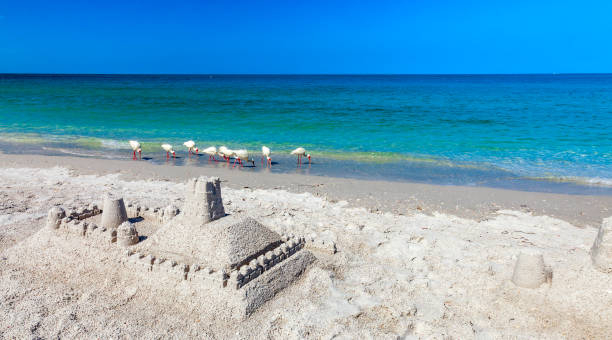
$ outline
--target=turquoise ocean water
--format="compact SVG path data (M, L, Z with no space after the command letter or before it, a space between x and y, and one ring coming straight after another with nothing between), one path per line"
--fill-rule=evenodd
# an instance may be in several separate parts
M603 74L581 75L371 75L364 76L292 75L17 75L0 75L0 147L7 153L68 153L115 158L129 158L127 139L135 139L144 144L144 154L150 162L165 162L159 143L166 142L173 144L181 157L174 163L216 167L203 158L194 161L186 158L182 142L192 138L202 148L212 145L249 149L257 156L262 144L272 147L275 164L271 171L284 172L297 171L311 174L466 185L480 185L542 191L611 194L612 184L612 75ZM313 155L313 165L297 169L287 152L301 145ZM257 167L246 171L261 171L260 162Z

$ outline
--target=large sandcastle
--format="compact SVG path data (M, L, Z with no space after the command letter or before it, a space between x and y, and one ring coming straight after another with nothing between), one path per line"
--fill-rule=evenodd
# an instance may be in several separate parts
M46 226L58 232L67 232L85 239L87 246L105 248L117 253L118 262L128 270L141 272L148 281L157 284L184 282L198 291L212 308L229 311L231 315L239 318L248 315L298 278L316 258L305 247L305 238L280 235L250 217L241 214L226 215L223 204L219 179L201 177L187 182L185 201L181 210L173 206L152 209L132 204L125 205L122 198L105 197L103 209L93 204L85 208L67 212L58 207L50 209Z

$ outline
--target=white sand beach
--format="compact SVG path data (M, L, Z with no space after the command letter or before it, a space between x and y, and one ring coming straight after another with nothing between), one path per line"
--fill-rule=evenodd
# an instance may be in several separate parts
M553 195L483 188L442 187L415 184L361 181L307 176L254 174L197 168L154 166L133 162L61 157L0 155L0 310L0 339L25 338L167 338L171 337L228 338L333 338L442 339L491 338L604 339L612 335L612 275L594 269L589 252L602 219L612 214L610 197ZM186 179L203 175L221 176L225 212L248 214L278 233L314 237L320 245L311 250L317 259L302 276L247 318L239 321L227 320L199 300L187 282L143 282L142 275L128 270L107 254L88 246L79 239L55 233L44 227L48 209L54 206L72 207L98 203L107 192L122 196L128 202L162 207L183 202ZM552 280L534 289L518 287L511 280L517 256L522 251L540 251L552 272Z

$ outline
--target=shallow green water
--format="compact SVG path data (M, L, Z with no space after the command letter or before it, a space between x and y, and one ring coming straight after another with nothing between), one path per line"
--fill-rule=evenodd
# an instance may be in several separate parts
M127 139L141 140L145 153L159 155L161 142L170 142L179 151L184 140L193 139L201 146L222 145L259 151L262 144L271 147L276 154L283 155L297 146L303 146L316 158L330 160L315 170L321 174L343 174L342 167L362 167L357 171L364 177L477 185L498 181L503 178L530 178L606 186L612 184L612 75L350 76L72 76L0 75L0 141L8 142L5 146L27 144L91 150L102 153L120 155L128 148Z

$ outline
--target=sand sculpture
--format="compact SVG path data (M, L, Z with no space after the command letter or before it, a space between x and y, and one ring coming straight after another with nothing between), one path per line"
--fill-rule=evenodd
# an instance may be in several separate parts
M545 282L550 282L552 279L552 269L545 265L544 259L542 253L532 250L524 250L519 253L515 266L512 278L512 281L518 286L526 288L537 288Z
M118 245L125 247L138 243L139 237L135 227L131 222L127 221L119 225L117 232L117 241Z
M117 228L119 225L128 220L127 214L124 203L123 198L114 198L107 196L104 200L104 204L101 225L106 228L113 229Z
M61 221L66 215L66 214L63 208L59 207L55 207L48 211L47 224L45 225L49 228L53 229L57 229L60 227Z
M597 269L605 273L612 273L612 216L603 220L602 224L599 229L598 234L591 249L591 256L593 264Z
M153 209L131 204L125 205L122 198L105 197L103 211L94 205L79 210L66 212L62 208L54 207L48 212L47 225L51 230L65 231L85 238L90 246L104 247L116 251L121 263L130 270L135 268L157 283L182 281L197 289L211 307L226 311L239 318L247 316L299 277L315 259L311 252L305 249L306 241L303 237L281 236L252 218L241 214L226 215L223 204L219 179L202 177L188 181L184 205L180 210L174 206Z

